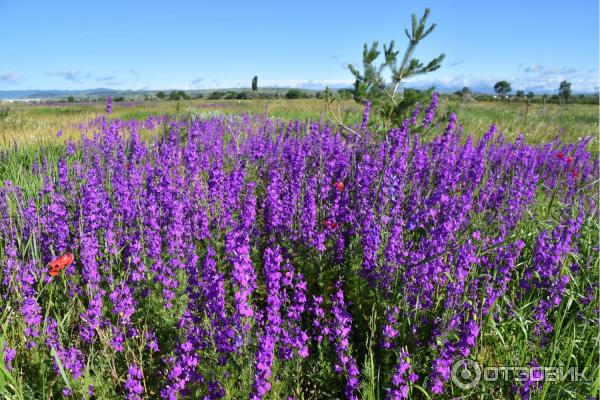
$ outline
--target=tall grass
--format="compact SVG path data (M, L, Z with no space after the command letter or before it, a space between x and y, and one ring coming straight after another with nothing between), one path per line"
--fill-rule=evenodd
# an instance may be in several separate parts
M513 139L523 133L530 143L545 143L559 136L564 142L573 142L585 136L597 136L599 129L599 110L597 105L570 104L566 105L548 104L528 104L521 102L471 102L463 103L442 97L441 112L438 116L438 122L445 123L451 112L459 112L465 132L478 137L492 122L500 126L507 137ZM150 101L135 103L114 103L113 117L125 120L135 119L143 120L150 116L167 113L180 116L207 116L214 112L229 114L250 113L255 115L260 114L282 119L309 121L328 120L327 110L323 101L318 99L280 100L212 100ZM60 129L64 130L63 140L80 137L79 124L104 113L104 104L91 102L84 105L68 104L50 106L17 104L9 106L11 111L7 118L0 119L0 147L10 147L15 143L56 142L55 133ZM344 100L336 103L343 119L349 126L361 120L362 107L351 100ZM598 141L594 140L589 149L597 155ZM375 119L372 124L374 129L378 124Z

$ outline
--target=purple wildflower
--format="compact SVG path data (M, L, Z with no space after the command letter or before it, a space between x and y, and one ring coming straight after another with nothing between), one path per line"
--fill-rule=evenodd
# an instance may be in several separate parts
M4 355L4 364L7 370L10 371L12 370L12 362L14 359L16 355L16 350L13 349L7 346L3 349Z
M435 111L438 106L438 95L436 91L435 90L432 94L431 102L425 111L425 115L423 119L423 126L424 128L428 128L431 124L433 121L435 113Z
M365 103L364 108L361 126L361 130L363 130L367 129L367 127L371 110L371 102L372 101L368 100Z
M144 389L140 381L143 379L143 374L141 370L135 363L129 365L127 379L124 384L124 387L126 391L126 400L141 400Z

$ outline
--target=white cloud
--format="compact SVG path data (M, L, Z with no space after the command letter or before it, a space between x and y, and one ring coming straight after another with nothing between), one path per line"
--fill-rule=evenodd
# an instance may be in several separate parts
M531 74L507 76L485 76L463 75L447 75L429 79L425 78L412 80L407 83L407 87L417 87L422 88L429 87L433 85L444 91L453 90L466 86L478 91L489 92L493 92L493 85L500 80L506 80L511 83L512 91L521 90L539 92L548 92L552 93L557 92L561 81L566 80L571 81L573 92L596 92L599 85L598 78L585 75L570 74L570 75L558 73L551 71L547 73L537 74L532 76ZM560 71L570 72L570 69L564 69Z
M582 72L575 68L563 66L555 67L533 64L526 67L520 64L518 68L519 72L514 74L498 75L450 74L438 76L427 76L409 81L408 86L423 88L433 85L444 91L455 90L465 86L477 91L488 92L493 92L493 85L500 80L506 80L511 83L513 91L520 90L550 93L556 93L561 81L566 80L572 83L573 92L596 92L599 85L598 77L588 71Z
M543 66L536 64L534 64L529 66L524 69L524 72L528 73L533 72L539 72L543 70L544 68Z
M324 80L280 80L264 81L262 86L273 87L286 87L308 89L318 90L322 90L326 88L326 87L335 88L349 87L354 83L354 79L326 79Z
M354 82L354 79L336 79L314 80L259 80L259 87L303 88L304 89L322 90L326 87L335 88L351 87ZM203 89L216 89L239 88L249 88L251 84L235 80L223 81L219 79L209 79L200 78L186 83L163 83L151 85L152 89L161 90L168 90L172 89L183 90L190 90L199 89L201 85Z
M84 73L78 70L60 70L62 71L48 72L47 71L47 75L50 76L61 77L69 81L76 82L80 82L88 78L92 75L89 73Z
M577 69L573 68L559 67L555 67L553 68L548 68L544 69L542 73L545 75L566 74L573 74L577 73Z
M205 80L205 79L200 77L195 79L191 82L194 87L196 88L200 88Z
M522 72L529 73L533 73L537 72L537 73L545 75L566 74L574 74L578 72L576 68L570 68L562 66L560 67L550 67L534 64L525 68Z
M16 73L11 71L6 71L8 72L4 72L0 73L0 85L6 86L13 85L17 85L21 83L23 79L20 75Z

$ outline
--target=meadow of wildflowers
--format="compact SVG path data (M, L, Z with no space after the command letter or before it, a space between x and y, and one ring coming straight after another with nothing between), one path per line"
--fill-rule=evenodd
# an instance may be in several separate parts
M511 143L493 126L477 141L465 134L455 113L438 128L434 122L438 100L435 93L430 105L417 108L409 120L383 135L368 131L369 103L361 123L348 132L323 123L292 122L246 115L183 120L165 116L130 122L111 118L112 102L107 100L106 115L89 123L90 135L55 149L36 148L34 162L27 163L15 155L17 148L0 155L0 163L24 170L34 184L22 185L6 180L0 187L0 396L12 399L82 398L87 399L332 399L479 398L586 398L598 392L598 211L596 205L598 161L587 152L588 140L530 146L522 137ZM463 358L489 365L577 366L588 379L558 382L537 379L484 382L472 389L461 389L451 379L452 365Z

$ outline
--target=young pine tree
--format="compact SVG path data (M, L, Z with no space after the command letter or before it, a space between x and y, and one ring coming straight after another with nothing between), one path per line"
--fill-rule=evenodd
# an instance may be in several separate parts
M410 78L430 73L440 68L445 55L443 53L425 64L413 57L417 45L435 29L435 23L427 27L427 19L430 13L430 9L426 8L422 17L418 20L415 14L412 15L412 30L405 29L405 33L409 41L404 54L399 58L399 51L395 51L395 41L391 41L389 46L383 45L383 59L378 65L376 62L381 54L378 42L374 41L370 47L365 43L363 51L362 71L353 65L349 65L350 72L355 76L355 84L354 97L356 101L363 103L368 100L372 103L372 111L382 118L384 124L388 127L394 124L399 124L404 116L411 111L415 103L430 98L431 91L420 93L420 96L415 96L415 91L405 92L402 87L403 82ZM383 76L388 72L391 77L389 83Z

